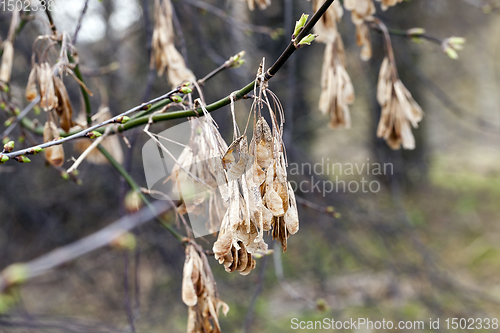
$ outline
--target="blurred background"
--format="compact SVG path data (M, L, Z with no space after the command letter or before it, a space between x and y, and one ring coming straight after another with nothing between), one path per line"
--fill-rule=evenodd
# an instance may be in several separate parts
M457 61L449 59L436 44L393 35L392 40L400 77L426 114L418 129L413 129L417 148L412 151L392 151L375 135L380 109L376 101L377 76L384 54L381 34L371 31L374 54L370 62L361 61L350 14L347 10L338 26L346 47L347 65L356 93L356 101L351 107L352 129L332 130L318 108L324 44L315 43L296 52L268 86L279 96L286 113L285 138L289 163L385 163L393 164L393 172L381 176L362 174L289 174L289 178L297 183L311 180L378 181L381 189L375 193L336 191L326 194L297 189L301 230L289 239L288 252L272 254L257 260L257 268L248 276L226 273L221 265L209 257L221 298L231 307L229 314L220 318L222 332L291 332L291 319L307 320L364 318L409 321L436 318L500 318L500 211L497 204L500 200L500 3L486 0L416 0L404 2L384 12L377 6L377 16L392 29L426 28L427 34L442 39L452 36L466 37L467 42ZM0 332L130 332L126 310L128 296L138 316L135 322L136 332L185 332L188 310L180 298L184 251L175 238L153 221L136 229L137 249L129 255L106 247L30 281L17 291L17 303L0 316ZM125 214L123 202L129 187L109 165L81 164L80 169L81 186L64 179L41 158L33 157L28 165L10 163L0 166L0 270L15 262L24 262L99 230ZM238 69L225 70L202 87L208 104L241 88L253 79L263 56L269 66L287 46L294 23L302 13L312 13L311 3L304 0L274 0L268 9L249 11L246 1L198 0L173 0L176 46L198 79L204 76L240 50L246 50L246 63ZM170 90L170 83L149 67L155 1L89 0L76 45L83 75L94 96L90 99L94 110L105 102L113 116ZM38 35L51 33L43 11L27 24L14 42L15 56L11 84L13 102L21 108L28 104L23 94L31 67L32 43ZM125 166L140 185L146 187L140 147L149 139L139 128L124 133L133 145L129 150L122 141ZM55 1L53 16L58 30L73 34L85 0ZM228 106L212 114L228 140L232 131ZM244 126L252 102L242 100L235 105L240 126ZM76 113L84 109L76 83L67 85ZM0 37L6 39L12 13L4 11L0 13ZM176 122L154 124L153 132L160 132ZM207 237L198 243L209 250L216 238ZM66 143L66 159L80 155ZM18 128L9 135L14 141L26 134ZM130 296L125 292L124 279L130 286ZM15 147L31 146L29 139ZM44 114L29 116L43 121Z

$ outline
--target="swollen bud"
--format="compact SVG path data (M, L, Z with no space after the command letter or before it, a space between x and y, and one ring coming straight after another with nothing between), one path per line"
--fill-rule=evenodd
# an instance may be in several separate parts
M182 98L178 95L174 95L169 98L173 101L172 102L176 103L180 103L182 102Z
M14 158L17 162L22 163L28 163L32 161L27 157L24 155L18 155L20 156L15 156Z
M4 122L4 126L7 127L11 125L15 119L15 117L12 117L8 119Z
M91 139L94 139L100 137L102 134L100 132L96 131L92 131L87 133L84 135Z
M37 154L43 151L43 148L39 147L34 147L30 149L29 149L27 153L28 154L36 155Z
M10 153L14 148L15 144L15 142L14 141L10 141L4 144L4 152Z
M295 30L294 28L293 38L296 38L305 25L308 19L309 15L305 14L302 14L301 18L297 21L296 20Z
M124 199L124 205L125 209L128 213L132 213L137 211L143 206L143 202L138 192L131 190L126 195Z
M179 90L180 92L184 94L188 94L192 92L192 89L188 87L184 86L182 86Z
M131 250L135 249L136 245L136 238L132 233L128 232L127 232L112 240L110 244L113 248L120 250Z
M242 59L245 54L245 51L240 51L239 53L233 56L229 59L227 63L229 63L229 68L237 68L239 67L245 62L244 59Z
M17 285L22 283L27 280L28 276L28 270L26 265L24 264L12 264L3 270L0 275L4 281L5 281L8 286Z
M119 123L124 124L130 120L131 119L127 116L119 116L121 117L117 117L114 121L115 123Z
M3 164L9 160L9 157L8 157L4 155L0 154L0 164Z

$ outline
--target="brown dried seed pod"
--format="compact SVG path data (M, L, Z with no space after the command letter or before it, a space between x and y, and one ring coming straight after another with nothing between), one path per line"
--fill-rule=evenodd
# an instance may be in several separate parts
M221 235L219 232L219 236L217 240L214 244L213 246L213 250L215 255L215 259L219 260L219 258L223 258L231 249L233 237L231 233L227 232Z
M187 252L185 262L183 270L182 291L182 299L185 304L189 306L193 306L197 304L198 299L192 278L192 275L194 267L194 258Z
M299 222L298 215L297 206L294 193L290 183L288 183L289 206L289 208L286 213L284 217L285 224L289 234L295 234L299 229Z
M38 64L35 63L30 73L27 84L26 89L25 96L27 100L31 102L35 99L38 94L37 85L36 86L37 74Z
M237 267L235 268L240 272L246 269L248 261L248 257L246 249L243 243L239 242L238 245L240 245L240 249L238 251L238 258L239 258Z
M256 124L254 132L255 148L255 156L257 164L262 168L267 169L273 161L273 139L271 130L264 117L259 117Z
M5 40L3 43L3 50L2 61L0 67L0 81L7 82L7 84L10 80L12 69L14 54L14 48L12 42L9 40Z
M45 111L49 111L55 108L57 102L57 98L55 94L54 82L53 81L52 70L50 66L47 62L42 63L37 71L40 90L41 98L40 105Z
M45 155L48 162L55 166L59 167L64 164L64 150L62 145L53 145L55 146L48 147L44 149ZM44 126L43 134L44 142L48 142L58 138L59 134L57 129L53 123L49 121L47 121Z
M255 260L249 252L247 255L247 264L246 268L240 271L240 274L243 275L247 275L254 269L256 265L256 261Z
M73 125L72 114L73 116L73 111L71 103L65 86L62 80L58 76L53 76L55 92L57 99L57 104L55 109L59 117L60 121L60 126L65 132L69 132L69 131Z

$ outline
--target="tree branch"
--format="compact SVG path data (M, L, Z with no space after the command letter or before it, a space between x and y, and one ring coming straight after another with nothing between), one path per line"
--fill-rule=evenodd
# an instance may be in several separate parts
M20 264L23 269L23 280L25 281L43 274L57 267L107 245L118 237L131 230L145 223L154 218L156 214L162 214L173 208L169 204L157 202L151 205L154 208L154 212L148 206L133 214L125 216L97 232L68 245L59 248L28 262ZM0 275L0 292L4 291L11 283L6 275L7 268Z

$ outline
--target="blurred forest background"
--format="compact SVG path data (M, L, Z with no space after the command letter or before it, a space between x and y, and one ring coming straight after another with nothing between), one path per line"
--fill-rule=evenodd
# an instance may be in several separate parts
M449 59L436 44L393 35L392 39L400 76L426 114L418 129L412 130L418 143L415 151L390 151L383 140L375 137L380 110L375 100L377 77L383 55L382 37L376 30L371 32L375 56L368 62L361 61L351 18L347 11L338 26L346 46L347 65L356 93L356 102L351 106L352 129L334 131L327 126L328 119L318 111L324 44L315 43L296 52L269 85L280 98L286 113L285 137L289 163L315 163L325 159L338 163L393 162L395 174L377 178L383 186L378 193L296 193L299 202L300 232L290 239L286 254L275 253L257 260L257 268L248 276L229 274L211 257L210 261L221 297L231 308L229 314L220 318L223 332L290 332L290 319L311 320L327 317L342 319L365 317L375 320L426 320L431 317L490 318L500 315L500 145L500 16L499 3L483 0L411 0L382 12L377 2L377 15L392 29L425 28L428 34L442 39L461 35L468 41L458 60ZM131 302L140 315L135 322L137 332L185 332L188 308L180 300L184 250L171 234L152 221L136 229L138 247L125 264L124 253L106 247L28 282L19 291L18 303L0 316L0 332L130 332L125 309L124 269L130 269ZM85 163L80 167L81 186L65 180L41 158L32 157L32 163L0 165L0 270L12 263L27 261L96 231L126 214L123 203L128 187L110 166ZM270 65L286 47L295 21L303 13L312 13L311 3L304 0L274 0L268 9L249 11L245 1L199 0L174 0L176 45L197 77L201 78L237 52L246 50L244 66L217 74L203 89L208 103L224 97L251 81L263 56ZM170 90L167 80L149 68L154 0L90 0L76 44L83 74L93 95L91 100L94 111L106 99L113 116ZM24 91L31 66L32 43L38 35L51 33L44 12L38 12L15 40L15 58L11 82L12 95L25 106ZM141 186L146 186L142 164L141 147L148 138L140 128L124 133L134 144L131 150L124 145L125 165ZM85 0L55 1L54 20L58 30L73 34ZM229 107L212 113L224 133L231 134ZM0 37L6 38L12 13L0 12ZM237 116L244 122L250 108L250 100L236 103ZM68 87L76 111L83 109L77 85ZM176 122L157 123L152 129L157 133ZM208 249L216 238L208 237L199 243ZM66 143L66 158L79 155ZM16 140L21 133L17 128L10 136ZM300 181L302 177L290 175L290 179ZM338 175L346 181L354 177Z

